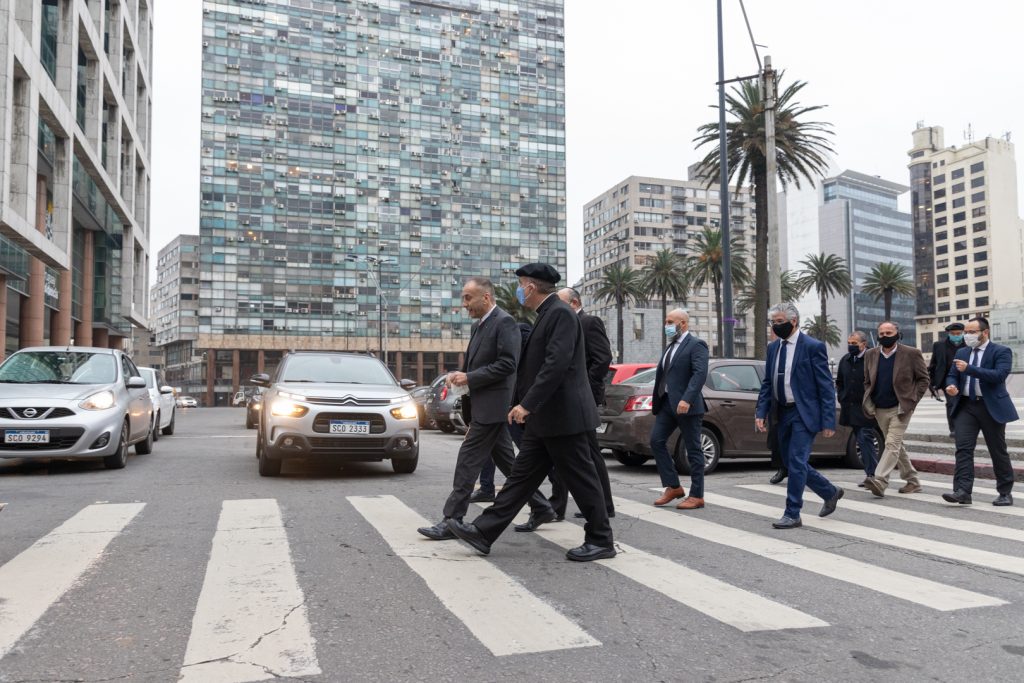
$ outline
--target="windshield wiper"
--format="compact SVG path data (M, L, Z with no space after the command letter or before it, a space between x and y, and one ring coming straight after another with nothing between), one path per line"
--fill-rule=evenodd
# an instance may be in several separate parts
M18 382L16 383L29 384L76 384L78 383L66 380L29 380L31 381Z

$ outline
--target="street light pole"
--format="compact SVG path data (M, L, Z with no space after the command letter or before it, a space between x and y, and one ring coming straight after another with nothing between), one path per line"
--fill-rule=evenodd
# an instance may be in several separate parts
M377 277L378 307L378 351L381 358L385 365L387 365L387 360L386 353L383 346L383 332L384 328L383 309L383 293L381 283L381 277L382 259L378 258L376 260Z
M765 55L762 73L762 93L765 115L765 123L766 191L767 195L766 210L766 220L768 240L768 265L770 306L781 302L781 262L779 246L779 236L776 181L777 175L776 134L775 128L777 97L777 89L776 72L772 69L770 56Z
M723 310L719 312L723 319L723 339L718 341L722 357L729 358L734 357L734 325L736 321L733 315L733 299L731 265L730 224L730 202L728 182L729 177L726 127L725 118L725 90L723 35L723 19L722 0L717 0L718 73L719 97L719 135L720 157L720 200L722 259L722 298Z

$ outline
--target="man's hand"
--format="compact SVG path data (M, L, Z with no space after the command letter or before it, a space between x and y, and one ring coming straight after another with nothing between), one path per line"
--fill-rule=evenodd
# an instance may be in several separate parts
M835 434L835 430L833 429L824 429L821 433L823 437L828 438L832 438Z
M691 405L687 401L680 400L678 404L676 410L677 414L687 414Z
M455 371L449 373L446 380L449 385L460 386L464 386L468 384L468 376L465 372Z
M950 384L945 389L946 394L950 396L957 396L959 392L958 386Z
M968 363L961 359L954 360L954 365L958 371L963 372L968 367Z
M508 413L508 420L509 424L515 423L524 424L530 412L521 405L517 405Z
M755 427L758 432L766 432L767 430L765 422L765 419L759 418L755 418Z

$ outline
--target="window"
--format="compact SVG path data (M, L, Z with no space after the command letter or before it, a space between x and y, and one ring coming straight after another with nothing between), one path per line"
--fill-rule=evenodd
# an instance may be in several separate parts
M975 262L983 261L987 260L987 251L978 251L980 252L975 252L974 257Z
M947 231L940 231L942 232L937 232L935 235L935 240L938 241L942 241L947 239L948 235Z
M936 254L939 255L947 254L948 252L948 246L946 245L940 245L936 247Z
M960 310L964 310L968 308L970 304L970 299L959 299L956 303L956 307Z
M941 174L939 175L934 176L932 180L933 184L940 184L945 182L945 175Z
M761 386L761 382L753 365L718 366L709 373L709 387L718 391L758 392Z
M941 259L936 261L936 268L940 268L939 269L948 267L948 259Z
M934 223L936 227L941 227L947 224L947 216L943 216L935 219Z
M985 221L981 221L973 224L972 228L974 232L980 232L986 230L987 225Z
M934 205L934 213L940 213L946 211L948 205L944 202L942 202Z
M979 176L971 179L970 184L971 188L978 188L983 186L985 181L985 176Z
M969 294L969 285L957 285L954 292L958 295Z
M942 302L938 304L937 309L940 312L945 312L950 310L950 306L949 302Z
M970 170L971 174L980 172L984 170L984 161L975 163L970 166Z
M974 273L975 277L984 277L988 275L988 270L987 266L983 266L975 268Z
M954 229L953 233L954 237L962 237L966 235L966 226L962 226Z
M965 206L966 200L963 196L958 198L954 198L952 202L952 208L961 208Z
M954 250L957 251L962 251L967 249L966 241L961 241L963 242L956 242L954 245Z
M971 194L971 201L975 203L982 202L985 200L985 191L982 191Z
M989 282L985 281L975 283L975 291L978 292L988 291L989 287Z
M936 199L940 198L945 197L947 191L943 188L939 188L941 189L936 189L933 194L934 198Z
M639 191L643 193L655 194L659 194L659 195L664 193L664 186L654 184L640 183L639 187Z
M956 179L964 177L964 168L959 168L952 171L950 175L951 179Z
M965 190L965 184L961 182L953 185L950 191L954 194L962 192Z
M965 254L960 256L956 256L953 263L957 266L967 265L967 257Z
M972 209L972 218L976 218L981 217L986 215L986 206L979 206L981 207L976 207Z
M962 271L957 271L955 277L956 280L966 280L968 277L968 273L967 269Z
M966 220L966 213L962 211L960 212L954 213L953 218L954 223L961 222Z
M938 289L936 295L939 297L947 297L949 294L949 288L940 288L942 289Z
M988 295L983 297L977 297L975 301L978 308L987 307L989 304L989 299Z
M987 238L983 236L981 237L977 237L973 239L973 246L978 247L987 246Z
M937 283L949 283L949 273L939 273L936 278Z

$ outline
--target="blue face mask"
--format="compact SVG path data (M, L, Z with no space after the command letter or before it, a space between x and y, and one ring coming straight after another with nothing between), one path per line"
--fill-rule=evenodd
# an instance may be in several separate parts
M520 305L525 305L526 296L524 286L519 286L516 290L516 298Z
M678 334L678 330L676 325L671 325L665 324L664 331L666 338L671 339L675 338Z
M963 339L963 334L957 335L949 334L948 339L954 344L959 344Z

